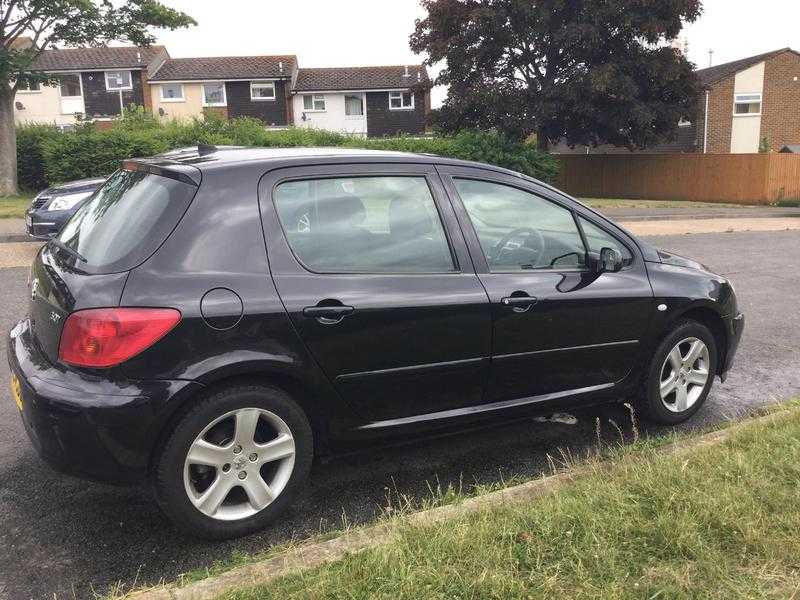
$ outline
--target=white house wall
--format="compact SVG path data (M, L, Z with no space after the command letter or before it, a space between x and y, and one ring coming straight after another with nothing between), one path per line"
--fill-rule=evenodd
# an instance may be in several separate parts
M15 97L15 105L14 114L16 123L23 124L29 123L46 124L70 125L76 122L74 114L62 114L59 89L58 87L42 85L39 91L18 91ZM18 104L23 105L22 109L18 108Z
M304 110L303 94L299 93L293 96L293 112L296 126L300 127L320 129L352 135L365 136L367 132L366 99L362 95L365 115L350 117L345 115L345 94L339 93L325 93L326 110L322 112Z

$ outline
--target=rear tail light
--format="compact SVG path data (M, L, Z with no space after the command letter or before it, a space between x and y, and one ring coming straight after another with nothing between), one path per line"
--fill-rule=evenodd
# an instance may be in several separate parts
M105 308L83 310L71 314L65 322L61 337L59 349L59 357L62 362L80 367L106 368L120 364L147 349L173 329L181 321L181 314L178 310L163 308Z

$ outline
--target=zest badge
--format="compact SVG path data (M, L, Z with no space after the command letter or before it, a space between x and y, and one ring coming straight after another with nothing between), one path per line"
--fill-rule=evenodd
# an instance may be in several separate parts
M38 289L38 287L39 283L37 278L34 278L31 284L31 300L35 300Z

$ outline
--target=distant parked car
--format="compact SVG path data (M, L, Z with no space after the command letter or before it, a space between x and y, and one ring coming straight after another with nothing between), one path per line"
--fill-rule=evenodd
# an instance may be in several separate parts
M48 239L54 236L72 216L93 194L106 180L105 176L74 181L51 187L39 193L33 200L25 215L27 234L38 239Z
M299 492L315 457L326 457L381 440L406 440L501 418L514 419L630 398L653 421L671 426L689 419L702 407L716 377L724 378L731 367L744 325L731 282L696 262L657 249L550 186L506 169L434 156L328 148L222 150L204 147L163 157L127 161L38 253L30 273L30 313L9 332L7 352L13 396L33 445L46 460L64 471L111 482L148 482L164 512L186 531L212 539L246 535L279 517Z

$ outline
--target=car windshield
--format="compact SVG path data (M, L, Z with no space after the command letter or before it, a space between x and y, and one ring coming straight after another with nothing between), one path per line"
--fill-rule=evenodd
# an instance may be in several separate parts
M59 243L77 253L72 259L78 261L75 266L92 273L111 273L132 269L148 258L166 238L185 212L196 191L196 187L175 179L137 170L120 170L110 177L89 202L82 206L63 228L57 239Z

